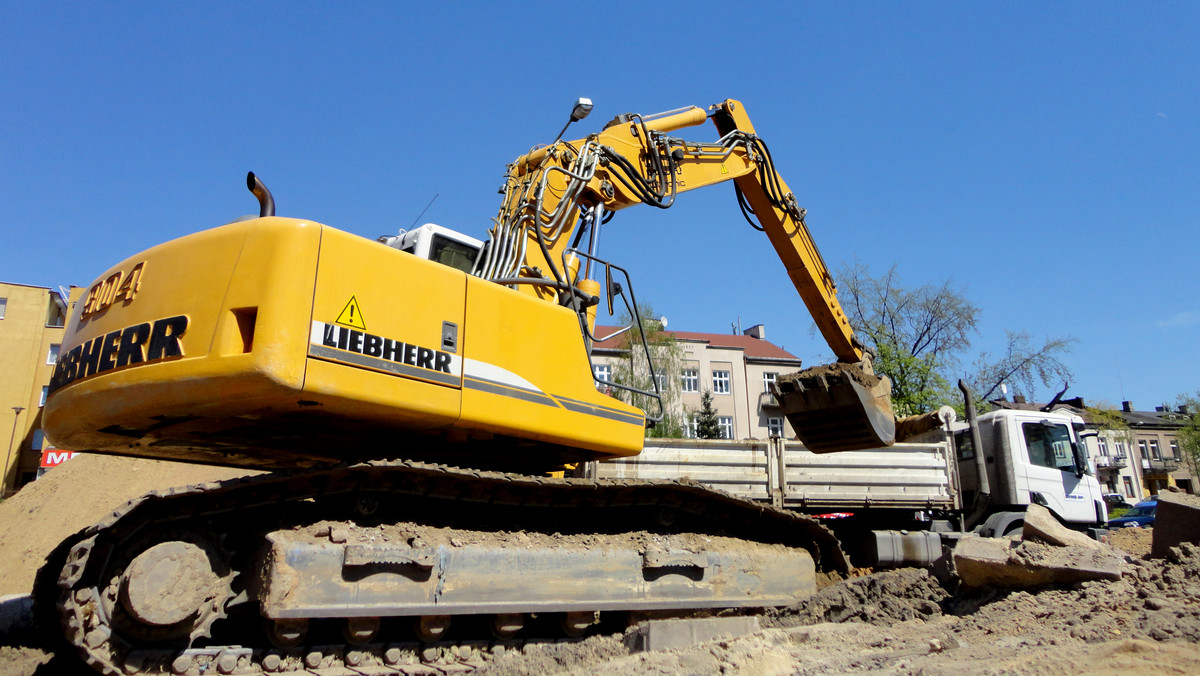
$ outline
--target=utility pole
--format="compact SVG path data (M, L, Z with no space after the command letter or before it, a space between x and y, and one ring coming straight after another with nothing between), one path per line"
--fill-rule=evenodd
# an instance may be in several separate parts
M15 432L20 413L24 410L24 407L18 406L13 406L12 409L14 412L14 421L12 426L12 430L10 434L10 442L4 467L4 474L0 483L0 498L8 491L8 473L9 463L11 459L13 444L15 437Z

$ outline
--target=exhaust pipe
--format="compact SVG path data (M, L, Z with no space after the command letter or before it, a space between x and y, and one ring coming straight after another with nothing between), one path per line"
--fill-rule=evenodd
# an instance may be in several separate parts
M961 378L958 382L958 386L964 397L964 404L965 414L974 453L975 466L977 478L977 488L972 513L965 518L963 524L966 529L972 529L981 522L991 503L991 490L978 423L977 414L973 399L973 394L968 385Z
M273 197L271 193L256 175L252 171L247 173L247 187L257 199L260 205L260 218L271 217L275 216L275 205Z

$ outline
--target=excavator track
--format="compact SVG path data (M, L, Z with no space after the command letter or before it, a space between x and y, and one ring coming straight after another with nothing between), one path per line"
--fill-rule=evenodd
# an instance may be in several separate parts
M50 561L64 561L60 570L43 570L35 603L55 603L66 639L92 668L104 674L432 674L471 671L502 652L565 639L527 637L529 625L556 616L568 640L578 640L603 612L688 611L784 604L776 590L798 561L813 561L807 569L797 568L794 600L812 591L815 571L846 575L850 566L831 531L809 518L684 481L666 482L535 477L404 461L378 461L326 470L279 473L150 493L132 501L63 544ZM640 576L627 595L604 575L623 575L626 563ZM447 631L451 618L468 629L462 636ZM597 578L599 592L588 592L588 578ZM574 584L583 598L569 598Z

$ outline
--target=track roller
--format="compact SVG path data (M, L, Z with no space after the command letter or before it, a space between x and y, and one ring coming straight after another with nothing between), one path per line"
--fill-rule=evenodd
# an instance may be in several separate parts
M518 613L504 613L495 615L492 619L491 626L491 633L495 638L503 640L513 638L524 627L525 621L525 615Z
M278 620L268 620L267 633L270 643L278 649L288 649L293 648L303 643L307 635L309 622L305 619L282 619Z
M450 616L444 615L430 615L418 617L414 623L414 629L418 639L423 642L430 643L440 640L445 634L451 624L451 620Z
M584 635L590 627L599 622L599 611L592 611L590 612L568 612L563 615L561 619L561 628L566 636L572 638L578 638Z
M373 641L381 627L381 619L377 617L353 617L347 619L343 629L343 636L349 644L357 646L367 645Z

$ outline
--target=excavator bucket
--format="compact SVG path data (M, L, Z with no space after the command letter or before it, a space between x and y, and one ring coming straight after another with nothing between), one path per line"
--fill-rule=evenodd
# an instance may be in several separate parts
M837 363L814 367L779 377L773 387L774 394L797 435L808 449L816 453L823 453L885 447L895 443L895 419L891 405L891 384L889 379L871 373L860 364Z

